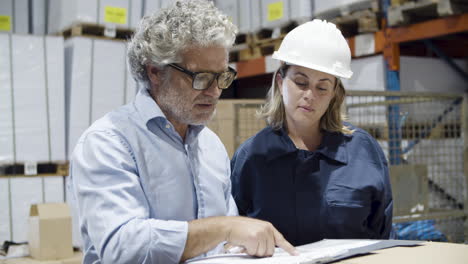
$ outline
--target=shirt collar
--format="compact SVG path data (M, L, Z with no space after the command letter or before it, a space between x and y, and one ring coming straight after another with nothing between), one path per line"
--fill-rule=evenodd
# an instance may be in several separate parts
M150 95L148 90L145 88L141 88L138 92L135 99L135 106L142 118L144 123L146 124L151 120L160 117L166 120L168 120L167 119L157 103L155 101Z
M346 164L348 163L348 152L346 146L347 140L348 142L353 135L347 135L340 132L331 132L325 131L323 136L322 143L317 151L321 153L330 159Z
M328 158L339 162L347 165L348 159L348 155L346 147L346 143L352 136L337 132L331 132L325 131L323 137L322 142L316 152L321 154ZM270 161L275 159L281 156L296 152L297 148L287 134L284 128L278 130L273 130L274 137L268 141L268 145L267 153L269 153L267 160ZM282 146L284 147L277 147Z
M142 118L145 125L150 121L154 119L159 119L165 123L169 122L159 106L156 102L151 96L148 89L144 86L141 90L140 88L135 99L135 106L137 110L140 114ZM189 125L189 133L193 133L195 137L202 131L205 126L203 125Z

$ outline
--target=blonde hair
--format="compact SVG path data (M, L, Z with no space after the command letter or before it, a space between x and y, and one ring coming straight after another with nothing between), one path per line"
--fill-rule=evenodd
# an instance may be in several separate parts
M285 109L282 96L277 83L276 78L277 74L280 74L284 78L290 65L283 63L273 76L272 85L267 95L266 102L257 113L257 117L261 118L266 120L267 124L277 131L283 127L287 129ZM335 89L335 94L328 107L325 113L320 120L320 129L331 132L340 132L344 134L351 134L355 131L342 124L346 118L345 114L341 112L341 106L346 95L344 87L339 78L336 78Z

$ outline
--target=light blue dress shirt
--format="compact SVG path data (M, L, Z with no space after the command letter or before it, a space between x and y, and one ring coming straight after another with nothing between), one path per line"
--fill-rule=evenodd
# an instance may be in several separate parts
M229 158L223 145L217 136L205 126L190 126L184 141L164 115L146 89L141 89L133 102L106 115L97 121L83 134L74 150L70 166L71 186L79 211L80 227L83 240L84 263L178 263L184 250L188 232L188 221L212 216L237 215L237 208L231 195L230 168Z

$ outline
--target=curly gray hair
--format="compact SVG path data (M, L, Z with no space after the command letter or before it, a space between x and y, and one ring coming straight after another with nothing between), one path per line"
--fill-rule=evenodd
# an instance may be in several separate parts
M184 1L177 1L171 6L165 9L162 9L152 15L146 16L142 19L133 37L129 43L127 52L128 58L128 63L131 73L136 80L142 82L148 82L146 69L146 65L150 64L161 67L170 63L176 63L181 61L180 54L184 49L192 45L206 46L217 45L228 48L233 45L237 31L237 27L209 1L205 0L186 0Z

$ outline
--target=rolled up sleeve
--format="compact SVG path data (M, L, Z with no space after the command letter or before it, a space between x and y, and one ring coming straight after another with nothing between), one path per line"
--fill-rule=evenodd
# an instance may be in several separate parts
M188 223L184 221L167 221L150 218L150 207L140 180L133 152L122 137L105 131L95 131L84 136L75 149L72 159L70 173L72 180L72 186L79 211L81 229L85 245L89 248L94 247L99 259L103 263L178 263L184 250L188 232Z

